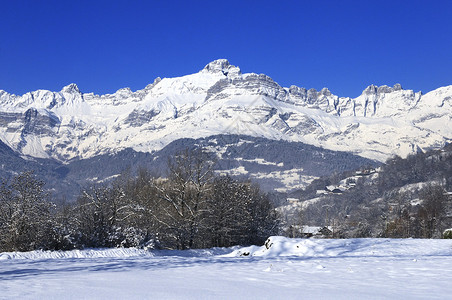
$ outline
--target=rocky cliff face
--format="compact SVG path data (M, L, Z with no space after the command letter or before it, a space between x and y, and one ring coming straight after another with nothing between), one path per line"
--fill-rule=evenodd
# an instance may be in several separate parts
M114 94L100 95L80 92L76 84L70 84L58 92L40 90L19 96L0 91L0 139L12 148L22 154L65 161L75 158L88 158L99 154L112 153L128 148L146 152L158 150L178 138L200 138L218 134L241 134L278 140L298 141L333 150L349 151L371 159L384 160L395 154L403 156L416 151L440 147L452 140L451 110L452 86L440 88L424 95L410 90L404 90L398 84L393 87L370 85L358 98L338 97L325 88L320 91L293 86L286 88L280 86L268 76L261 74L242 74L239 68L231 65L227 60L217 60L210 63L198 73L176 78L157 79L143 89L134 92L127 88L121 89Z

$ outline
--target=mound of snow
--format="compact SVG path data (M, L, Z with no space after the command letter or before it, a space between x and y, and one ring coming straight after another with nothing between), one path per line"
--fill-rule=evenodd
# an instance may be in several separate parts
M78 258L123 258L146 257L163 257L167 256L180 257L209 257L225 255L238 248L237 245L236 247L226 248L197 249L185 250L149 250L134 248L116 248L94 249L75 250L63 251L46 251L38 250L26 252L0 252L0 260L28 259L32 260Z
M150 256L150 257L154 256L153 253L143 249L131 248L112 248L110 249L88 249L82 250L60 251L44 251L40 250L25 252L6 252L0 253L0 260L15 259L50 259L73 258L125 258L129 257Z
M254 246L246 247L235 250L225 256L231 257L250 256L263 256L267 257L284 256L323 257L368 256L375 256L382 257L402 255L435 256L452 255L452 240L430 240L400 239L308 239L287 238L280 236L271 236L262 247Z

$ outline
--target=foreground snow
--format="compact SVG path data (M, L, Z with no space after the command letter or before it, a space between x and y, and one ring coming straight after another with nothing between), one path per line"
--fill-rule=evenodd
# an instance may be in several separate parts
M280 299L349 299L353 298L368 299L390 298L395 299L445 299L450 297L452 290L449 280L452 267L452 240L375 239L321 240L271 237L265 245L239 248L180 251L146 251L138 249L110 249L57 252L36 251L23 253L0 253L0 298L5 299L91 299L95 298L122 299L144 299L148 298L167 299L272 299L276 297Z

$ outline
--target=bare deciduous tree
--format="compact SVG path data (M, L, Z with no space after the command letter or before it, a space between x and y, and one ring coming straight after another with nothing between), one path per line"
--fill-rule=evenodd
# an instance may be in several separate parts
M4 181L1 186L0 209L0 249L12 251L26 251L41 248L46 248L46 242L52 235L53 224L52 221L52 214L53 204L49 202L48 196L43 189L44 183L36 179L32 172L25 172L14 177L10 183Z

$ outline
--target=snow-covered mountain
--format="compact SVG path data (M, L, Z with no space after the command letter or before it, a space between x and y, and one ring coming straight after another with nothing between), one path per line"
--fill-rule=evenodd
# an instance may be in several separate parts
M64 162L74 158L87 158L131 148L137 151L148 152L161 149L172 141L182 138L201 138L219 134L240 134L277 140L297 141L333 150L349 151L364 157L382 161L395 154L403 156L417 151L441 147L452 140L452 86L443 87L426 94L405 90L398 84L393 87L370 85L358 98L338 97L325 88L320 91L292 86L288 88L282 87L266 75L250 73L242 74L239 68L231 65L227 60L221 59L210 63L198 73L176 78L155 79L153 83L135 92L127 88L121 89L114 94L98 95L91 93L82 93L75 84L68 85L59 92L40 90L17 96L0 89L0 139L13 149L24 155L43 158L54 158Z

